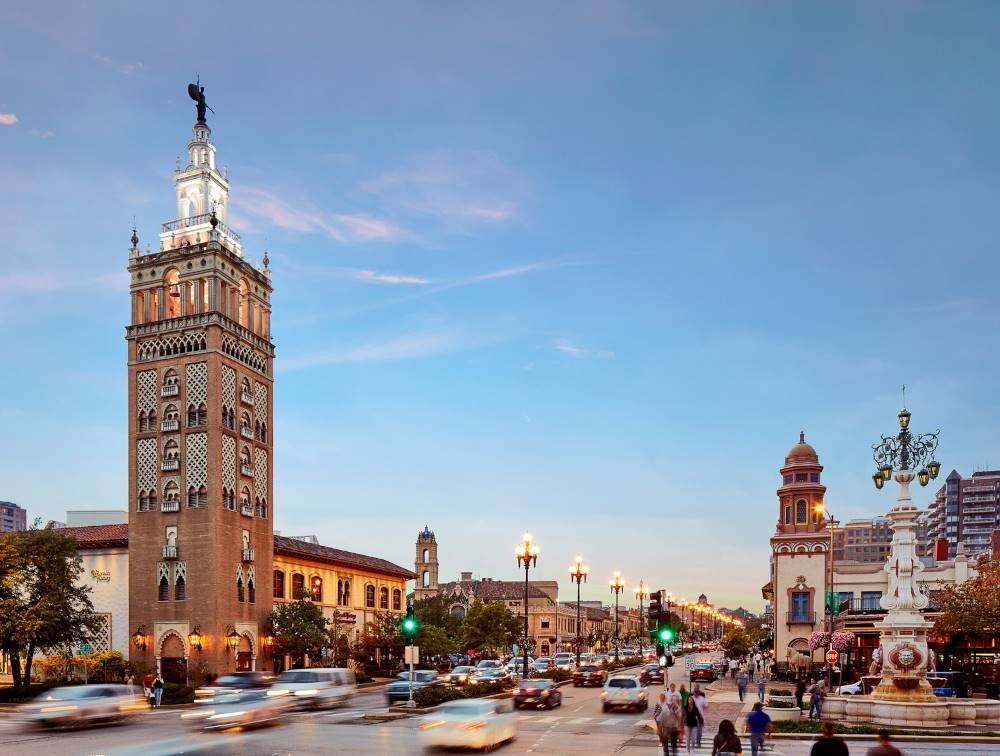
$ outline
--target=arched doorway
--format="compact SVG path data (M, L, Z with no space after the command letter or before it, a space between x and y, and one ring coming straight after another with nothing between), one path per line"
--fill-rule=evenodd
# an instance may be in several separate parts
M161 648L160 661L160 672L166 682L186 684L187 676L187 664L185 656L185 648L182 639L173 632L164 638Z
M236 655L236 671L250 671L252 668L253 648L250 640L246 634L241 636Z

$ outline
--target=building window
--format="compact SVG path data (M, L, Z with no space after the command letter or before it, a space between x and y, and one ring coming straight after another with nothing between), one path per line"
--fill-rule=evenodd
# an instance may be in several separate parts
M880 601L882 594L880 591L861 591L861 610L876 611L880 609Z
M791 484L793 479L791 474L787 474L783 476L783 483L787 485L787 484Z
M275 570L273 574L273 598L283 599L285 595L284 586L284 582L285 576L283 571Z
M238 602L243 603L245 600L245 596L244 585L242 577L238 577L237 582L237 598Z
M311 583L312 600L322 603L323 598L323 580L318 576L313 576Z
M784 524L791 524L791 505L784 505Z
M796 482L806 482L807 480L807 474L805 473L797 473L795 477Z
M392 608L396 611L400 611L402 607L401 606L401 591L398 589L393 589L393 603Z
M791 611L793 622L811 622L810 611L810 600L811 596L810 592L804 591L792 592Z
M247 594L248 602L252 604L255 603L255 587L253 579L248 579L247 586Z
M810 473L810 482L818 483L819 481L819 473Z
M375 586L368 584L365 589L365 606L368 608L375 608Z
M184 576L180 576L176 578L175 589L175 601L183 601L186 597L186 586Z
M295 572L292 576L292 594L291 598L297 600L304 597L304 575Z
M348 579L343 581L343 592L341 605L346 606L351 606L351 581Z
M159 583L158 596L158 601L169 601L169 585L166 577L162 576Z
M541 629L549 629L550 625L550 621L548 617L543 617L540 622L540 625Z
M808 515L807 504L805 500L800 500L796 502L796 523L807 523L808 519Z
M425 548L422 553L422 560L425 564L429 562L429 549Z
M387 610L389 609L389 590L386 586L379 589L379 608Z
M422 587L430 587L430 575L429 571L424 570L422 574Z

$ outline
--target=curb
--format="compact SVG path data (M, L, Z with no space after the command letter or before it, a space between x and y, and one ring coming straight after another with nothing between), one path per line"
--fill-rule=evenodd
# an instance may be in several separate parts
M980 743L993 744L1000 743L1000 736L978 736L970 734L966 736L924 735L900 735L892 734L892 741L896 742L945 743ZM817 739L820 734L806 733L771 733L768 738L784 740L798 740L813 741ZM872 734L847 734L837 733L837 737L841 738L846 741L857 741L870 740L876 736Z

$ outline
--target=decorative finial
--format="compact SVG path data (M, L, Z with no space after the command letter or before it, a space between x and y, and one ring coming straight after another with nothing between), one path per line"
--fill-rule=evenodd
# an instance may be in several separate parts
M213 232L217 227L219 222L216 213L215 209L213 208L210 218L210 225L212 226Z
M804 435L804 431L800 431L800 439L799 443L802 444L806 443L805 442Z
M904 383L902 386L902 405L904 409L906 408L905 391L906 388Z
M188 93L191 99L196 102L197 124L206 124L206 110L214 112L207 104L205 100L204 87L200 85L200 76L195 83L188 85Z
M133 220L132 232L131 239L130 239L133 249L137 248L139 240L137 234L137 229Z
M265 249L262 262L263 262L264 269L267 270L269 266L269 258L267 250Z

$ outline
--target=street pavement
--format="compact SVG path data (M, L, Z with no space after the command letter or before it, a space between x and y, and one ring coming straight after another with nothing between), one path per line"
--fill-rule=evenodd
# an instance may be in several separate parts
M225 755L314 754L337 752L380 754L406 754L418 751L418 717L379 722L363 719L365 712L385 710L384 694L380 691L359 693L346 708L325 712L292 713L283 724L248 731L219 733L192 733L180 720L181 709L164 708L138 714L130 724L65 732L25 732L13 714L0 717L0 753L17 755L140 754L147 756L176 753ZM652 707L647 713L601 712L600 689L569 686L562 687L563 706L550 711L525 710L518 712L518 737L497 752L508 754L658 754L662 752L650 726ZM692 753L711 754L710 742L721 719L728 718L740 725L741 712L751 704L741 704L731 684L721 684L709 690L709 707L702 748ZM907 756L929 756L933 754L1000 754L1000 746L975 744L905 743L899 744ZM813 746L809 740L783 740L777 740L767 756L804 756ZM668 670L668 682L687 683L686 670L681 662ZM851 741L850 753L863 755L874 741ZM662 688L658 685L650 687L651 705ZM744 753L751 753L744 735Z

